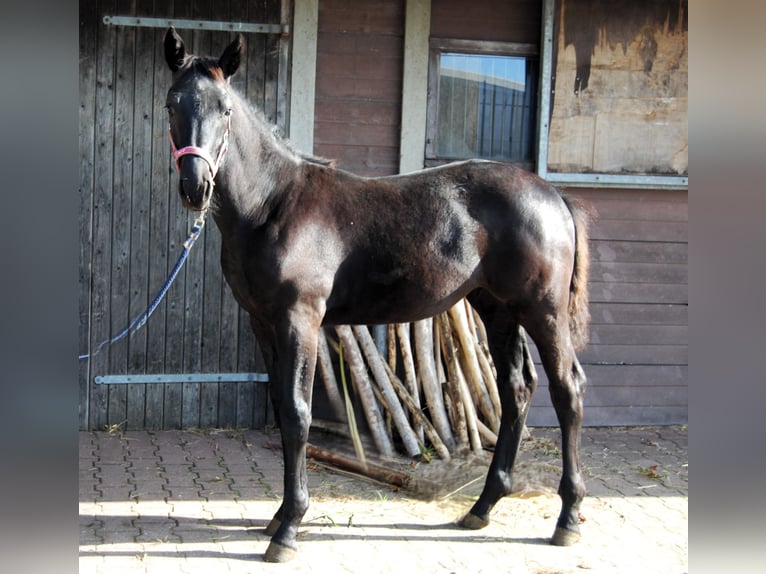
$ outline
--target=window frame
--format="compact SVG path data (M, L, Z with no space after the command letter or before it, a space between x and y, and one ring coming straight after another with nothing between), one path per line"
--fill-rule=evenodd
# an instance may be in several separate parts
M542 72L539 46L535 44L508 42L456 39L452 38L431 37L429 41L428 84L426 124L426 141L424 162L426 167L432 167L465 158L438 156L438 120L440 56L444 53L458 53L476 55L522 57L538 60L538 80L537 93L535 97L539 109L540 97L539 77ZM535 170L535 163L534 159L530 161L514 160L501 160L506 162L530 170ZM539 111L535 118L534 136L535 146L539 145L540 136L539 127Z

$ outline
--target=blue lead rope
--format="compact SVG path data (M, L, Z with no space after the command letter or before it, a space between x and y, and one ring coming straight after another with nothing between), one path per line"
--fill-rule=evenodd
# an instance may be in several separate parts
M188 256L192 247L200 235L205 223L205 217L207 213L206 207L195 220L188 238L184 243L182 251L179 258L166 281L146 311L132 320L128 326L115 336L101 342L92 353L79 355L79 360L87 359L96 355L101 351L103 347L110 345L123 338L132 332L138 331L146 322L159 305L169 289L172 283L180 271Z

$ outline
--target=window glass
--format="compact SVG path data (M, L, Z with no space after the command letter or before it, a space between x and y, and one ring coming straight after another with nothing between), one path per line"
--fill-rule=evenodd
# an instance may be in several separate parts
M436 149L437 156L444 158L480 158L520 161L533 161L535 153L535 135L537 107L538 64L536 60L523 57L442 52L439 56L439 78Z

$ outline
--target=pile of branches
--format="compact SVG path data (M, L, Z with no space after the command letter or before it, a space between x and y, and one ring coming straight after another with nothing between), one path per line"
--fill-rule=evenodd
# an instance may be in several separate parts
M462 300L447 311L430 319L388 326L387 352L380 352L366 326L341 326L325 330L325 337L319 337L318 371L336 417L350 427L352 437L357 436L354 410L349 399L351 392L355 396L368 426L374 446L382 457L392 457L399 448L412 459L433 453L442 460L495 446L500 423L501 406L496 383L496 371L486 343L487 339L483 323L467 301ZM364 452L357 437L354 443L357 456L364 461Z

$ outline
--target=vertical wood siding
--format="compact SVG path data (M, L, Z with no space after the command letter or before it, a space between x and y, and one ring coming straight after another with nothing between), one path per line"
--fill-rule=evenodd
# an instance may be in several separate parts
M193 216L182 207L177 191L177 177L170 157L164 101L172 77L164 61L162 42L165 29L105 26L101 19L106 15L189 18L209 20L280 23L282 5L279 0L232 0L224 4L210 0L176 1L168 0L80 0L80 310L80 352L92 351L99 342L119 332L134 317L143 312L166 279L189 232ZM240 310L223 279L219 265L220 233L210 221L165 299L143 329L80 364L80 428L97 429L120 423L124 428L261 427L271 418L266 386L259 383L211 383L94 385L94 377L101 375L194 372L264 372L247 316ZM247 55L233 83L274 120L280 119L279 68L279 36L246 34ZM233 39L230 33L181 30L188 47L194 53L216 55Z

